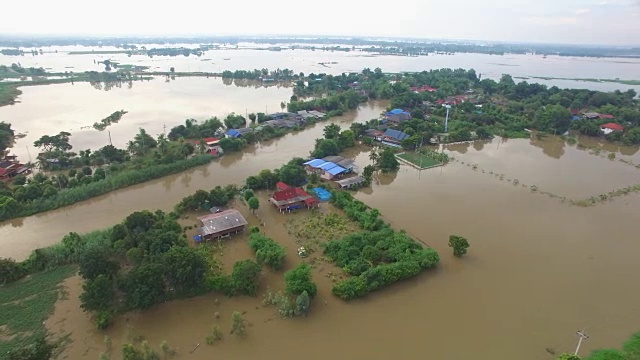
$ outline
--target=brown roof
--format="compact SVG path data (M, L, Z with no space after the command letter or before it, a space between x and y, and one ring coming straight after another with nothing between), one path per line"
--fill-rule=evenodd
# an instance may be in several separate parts
M218 233L241 226L244 226L248 224L245 218L241 215L239 211L233 209L229 209L218 213L206 215L197 219L203 223L202 234L206 236L207 235Z

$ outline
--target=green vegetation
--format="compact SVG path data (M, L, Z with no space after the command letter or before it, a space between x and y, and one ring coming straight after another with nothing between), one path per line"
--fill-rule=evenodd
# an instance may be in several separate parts
M12 145L14 139L15 133L13 129L11 128L11 124L2 121L0 124L0 155L3 154L6 149Z
M60 283L75 272L75 268L65 266L35 274L27 279L7 285L0 286L0 322L3 326L0 329L0 354L8 354L9 359L46 359L50 357L20 357L19 354L39 353L43 350L47 350L48 346L44 340L46 335L46 330L43 323L53 312L55 302L57 301L61 292L59 288ZM2 267L1 275L3 279L2 283L7 282L8 277L5 273L6 268ZM9 280L13 279L9 275Z
M128 111L120 110L113 113L99 122L94 123L93 125L94 129L101 131L105 130L107 127L113 123L117 123L127 112Z
M280 81L285 80L285 81L299 78L299 74L294 74L292 70L286 69L278 69L274 71L270 71L267 69L262 69L260 70L256 69L252 71L238 70L233 72L227 70L222 73L223 78L241 79L258 80L267 80Z
M627 85L640 85L640 80L632 80L612 79L608 79L586 78L573 78L551 77L545 77L533 76L532 79L553 80L565 80L576 81L591 82L595 82L599 83L604 82L617 83Z
M290 295L297 296L301 295L306 292L310 298L316 297L317 289L317 285L312 281L311 267L305 263L301 263L296 267L284 273L286 293Z
M347 216L357 221L364 231L348 235L342 239L330 241L324 245L324 252L327 257L352 277L342 281L335 285L332 290L334 294L342 299L347 300L362 297L371 292L398 281L418 275L423 270L434 267L439 261L439 257L436 251L430 248L424 248L403 232L397 232L392 229L380 219L378 209L368 209L365 204L355 199L348 192L334 192L331 203L345 211Z
M180 160L167 164L159 164L137 169L115 171L113 166L108 177L94 181L84 182L76 187L70 187L57 190L59 184L56 180L64 178L60 175L43 181L33 180L24 186L14 187L12 196L0 196L0 220L6 220L11 218L28 216L66 206L97 196L105 194L111 191L183 171L193 167L209 163L213 158L208 155L200 155L192 158ZM91 180L91 177L81 176L83 178ZM69 180L68 187L74 183Z
M295 112L302 110L319 110L327 112L328 117L338 116L349 110L357 108L361 102L363 102L367 100L366 96L363 96L351 90L334 95L331 95L323 98L305 101L302 100L292 101L288 104L288 111Z
M400 164L396 158L395 152L393 148L389 147L384 147L380 152L372 151L370 155L370 159L374 162L375 168L380 170L384 172L391 172L396 171L400 168Z
M249 176L245 181L246 187L254 190L273 189L278 181L283 182L292 186L298 186L305 182L307 175L305 168L303 164L306 161L301 158L295 158L274 171L272 171L267 169L263 170L256 176Z
M183 138L188 139L195 139L197 140L215 136L218 130L222 129L224 125L217 117L213 117L206 120L202 123L198 123L198 121L194 119L186 119L184 125L179 125L171 129L168 135L168 138L173 141Z
M232 326L231 333L236 335L242 337L246 336L246 321L243 317L241 313L237 311L234 311L232 315Z
M422 149L416 152L406 152L396 155L397 157L402 159L408 162L421 169L425 169L433 167L442 165L448 161L448 155L443 153L439 153L433 150L429 149Z
M622 350L614 349L599 349L595 350L588 356L583 358L570 354L563 354L556 360L581 360L579 359L588 360L636 360L640 359L640 332L633 334L628 340L623 343Z
M277 243L272 239L258 232L253 232L250 236L249 245L256 254L256 258L259 264L265 264L275 270L280 270L283 266L286 254L286 251L285 247ZM255 200L255 197L251 198Z
M467 253L467 250L470 246L466 238L460 236L452 235L449 238L449 245L453 250L454 256L459 257L460 257Z

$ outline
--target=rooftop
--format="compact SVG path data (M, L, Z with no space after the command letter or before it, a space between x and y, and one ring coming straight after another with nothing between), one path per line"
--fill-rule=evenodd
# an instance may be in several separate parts
M347 187L356 184L364 182L366 179L362 177L358 176L354 177L353 177L337 181L335 182L337 183L342 187Z
M609 129L613 130L622 131L624 130L624 127L618 124L614 123L609 123L601 125L602 130L603 129Z
M238 210L230 209L221 212L198 217L198 220L202 222L202 235L209 235L222 232L231 229L241 226L246 226L248 223Z
M405 140L406 139L410 137L409 135L401 131L392 129L387 129L385 133L384 132L384 136L393 138L399 141Z

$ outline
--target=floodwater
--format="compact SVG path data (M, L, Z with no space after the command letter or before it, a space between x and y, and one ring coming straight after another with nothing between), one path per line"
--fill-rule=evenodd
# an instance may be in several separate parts
M106 86L102 84L100 88L86 82L22 87L21 102L11 106L0 107L0 120L10 122L17 132L26 134L26 138L18 139L11 151L24 161L30 157L34 160L39 151L32 143L44 135L52 135L62 131L71 132L70 142L76 152L85 149L96 149L109 144L109 132L114 146L124 148L141 127L154 136L166 132L190 118L202 121L213 116L223 118L231 112L241 113L281 111L281 102L288 102L293 89L277 84L266 87L251 81L226 82L219 78L191 77L168 79L158 77L152 80L124 83L119 86ZM119 122L111 125L104 131L95 130L92 125L118 110L128 111Z
M634 89L640 93L640 86L611 83L599 83L568 80L553 80L535 79L530 77L585 78L636 80L640 72L640 59L562 57L552 56L507 54L503 56L482 54L460 53L453 55L433 55L416 57L385 55L377 55L356 51L349 52L312 50L293 50L271 51L251 49L256 44L245 44L244 48L209 50L203 56L152 57L134 54L130 57L125 54L101 55L102 54L68 55L68 51L115 50L110 48L86 47L62 47L45 48L46 53L42 55L8 56L0 55L0 64L7 65L18 63L25 67L41 67L58 72L71 71L75 72L104 70L104 66L98 63L107 59L121 63L150 67L149 71L168 71L172 66L177 71L203 71L220 73L225 70L280 69L288 68L297 72L339 74L345 72L359 72L366 67L373 69L378 67L388 72L409 72L443 68L473 68L484 77L499 79L502 74L506 73L519 78L526 78L530 82L537 82L552 86L556 85L562 88L585 88L606 91ZM194 45L182 44L188 48ZM159 46L150 44L148 48Z
M73 340L64 354L70 359L97 357L105 348L101 338L108 333L115 345L140 335L156 348L162 340L179 349L178 358L278 359L299 353L310 359L343 358L389 359L509 359L538 360L555 359L548 351L563 352L575 349L576 330L585 328L591 337L583 344L581 355L600 347L618 347L627 336L639 328L640 300L636 276L639 271L636 217L640 208L640 195L631 195L589 208L574 207L528 189L531 185L560 196L583 198L639 182L640 170L617 160L621 158L639 163L638 147L619 147L579 137L580 143L617 154L613 161L554 137L533 139L481 142L448 146L446 151L457 159L446 166L422 171L403 165L397 174L377 174L372 187L358 192L355 196L381 211L387 221L437 249L443 258L438 269L348 304L331 296L327 268L316 268L314 276L320 288L309 319L280 320L272 308L262 308L261 297L228 299L214 295L162 304L118 318L113 328L104 333L98 332L78 306L79 278L68 279L69 299L57 303L55 314L46 324L54 333L70 332ZM0 120L10 120L19 132L30 131L14 151L31 143L37 135L90 125L118 109L131 111L111 129L114 144L123 145L141 125L154 135L190 117L202 119L232 111L261 111L265 105L273 112L292 94L287 88L246 88L225 85L220 79L186 78L164 83L162 78L100 92L83 83L23 88L22 104L0 108ZM145 209L170 209L177 201L199 189L239 182L265 168L276 168L295 156L306 156L326 124L320 123L309 129L245 149L242 153L230 154L210 164L183 173L120 190L58 210L0 224L1 256L23 259L34 249L56 243L69 231L86 232L116 224L133 211ZM487 74L509 73L567 77L634 78L639 65L606 60L521 56L460 55L419 58L365 57L349 60L355 53L258 52L226 50L205 55L222 68L288 67L298 71L339 72L379 66L387 71L452 67L474 67ZM250 324L246 340L225 334L225 341L210 348L203 342L218 311L222 329L228 332L230 315L233 310L243 311ZM266 233L289 248L289 268L296 262L295 247L282 225L288 215L281 215L263 201L257 213L266 222ZM330 120L343 126L375 118L389 103L371 102L344 116ZM71 130L75 149L104 146L107 132ZM453 258L446 242L451 233L467 237L472 245L464 259ZM230 260L252 256L243 237L231 240L225 251L225 266ZM282 288L281 275L266 272L261 290ZM347 152L362 168L369 163L369 149L359 148ZM175 60L192 63L198 59L154 58L159 67L174 66ZM90 66L95 56L80 57L78 66ZM338 61L332 68L319 68L319 61ZM520 62L520 66L488 65L490 57L494 63ZM24 66L32 66L27 55L20 59ZM240 206L252 224L257 221ZM0 64L16 60L0 57ZM201 346L192 354L188 353L197 343ZM519 186L506 180L519 179Z
M11 221L0 223L0 237L2 244L1 256L23 259L35 248L48 246L57 242L69 231L84 232L107 227L118 223L131 212L146 209L158 209L169 210L184 197L193 193L199 189L211 189L217 185L236 184L242 183L248 176L257 174L261 169L273 169L279 167L294 157L307 157L314 146L314 140L322 135L324 126L334 122L347 129L352 122L364 122L377 117L389 104L385 101L374 101L360 106L356 111L352 111L340 117L336 117L326 122L321 122L296 133L289 133L283 137L247 147L241 152L226 155L208 165L192 169L179 174L133 186L57 210ZM126 124L128 114L126 114L117 126Z
M101 340L105 334L111 338L117 351L119 344L141 336L156 348L164 340L179 349L177 358L207 359L213 356L232 359L277 359L293 352L302 353L309 359L325 359L329 357L381 359L397 358L412 359L432 358L437 359L512 359L537 360L556 359L547 350L558 352L571 351L575 348L576 330L585 328L591 337L583 346L582 355L595 348L618 346L637 326L640 315L640 295L635 286L640 265L636 259L640 246L636 240L636 213L640 208L640 198L635 195L590 208L573 207L498 180L454 161L445 167L422 171L403 165L397 174L377 174L372 188L359 191L356 196L371 206L380 209L387 221L438 250L443 260L437 269L350 303L342 302L330 294L331 283L326 276L330 268L322 265L314 269L314 278L320 289L309 318L281 320L272 308L262 308L261 298L225 298L213 294L197 298L161 304L145 311L130 313L118 318L114 327L104 333L94 330L89 317L78 309L77 293L80 283L76 277L67 281L71 294L68 301L60 301L47 326L54 331L72 332L73 341L64 353L69 358L93 358L106 349ZM300 216L304 214L283 215L265 204L256 212L266 224L265 233L288 247L288 269L301 260L291 253L295 246L282 224L288 216ZM244 237L237 237L227 245L224 258L227 268L232 261L252 256ZM239 339L227 334L232 311L242 311L250 325L246 339ZM453 257L446 243L450 234L466 236L472 244L468 254L460 259ZM225 341L210 347L204 341L214 321L225 331ZM281 276L267 270L260 291L283 288ZM368 164L369 150L360 147L345 154L363 165ZM257 221L242 204L237 206L254 225ZM220 321L214 318L215 311L221 315ZM189 353L199 343L198 350Z

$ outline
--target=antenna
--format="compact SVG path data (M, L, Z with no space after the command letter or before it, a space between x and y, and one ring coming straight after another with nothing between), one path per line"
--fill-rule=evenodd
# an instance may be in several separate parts
M579 340L575 351L574 354L575 355L577 356L580 349L581 345L584 339L585 340L589 338L589 337L585 332L584 330L580 331L577 331L577 335L579 336Z

